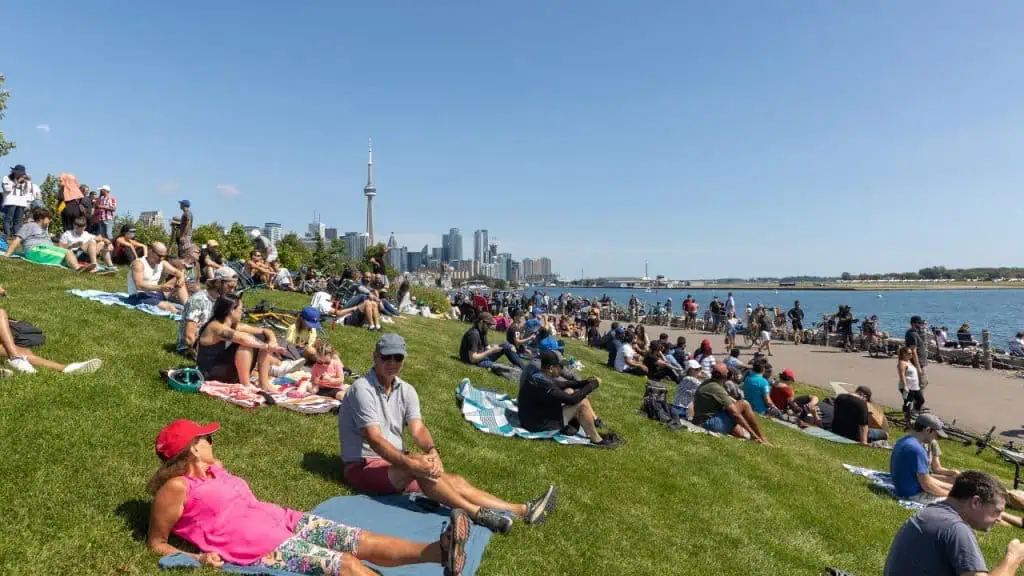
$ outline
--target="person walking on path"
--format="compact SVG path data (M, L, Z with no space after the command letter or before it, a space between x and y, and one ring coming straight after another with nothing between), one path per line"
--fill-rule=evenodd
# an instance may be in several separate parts
M804 312L800 305L800 301L796 300L792 309L789 310L787 314L791 322L793 331L793 340L795 345L801 345L803 334L803 328Z
M911 318L911 327L907 331L905 335L905 345L911 349L911 361L915 368L916 368L921 390L925 389L928 385L928 381L925 369L927 363L928 353L927 342L924 333L924 320L919 316L916 315Z
M912 418L912 413L920 412L925 402L919 379L918 370L912 362L912 352L910 348L902 347L899 352L897 367L899 382L899 390L904 399L903 408L905 426L909 426Z

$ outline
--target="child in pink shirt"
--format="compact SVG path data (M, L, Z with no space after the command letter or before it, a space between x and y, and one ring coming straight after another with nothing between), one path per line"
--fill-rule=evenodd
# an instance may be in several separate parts
M311 369L313 385L319 395L342 400L347 392L350 386L344 382L344 368L343 364L330 343L325 340L318 340L315 345L317 361Z

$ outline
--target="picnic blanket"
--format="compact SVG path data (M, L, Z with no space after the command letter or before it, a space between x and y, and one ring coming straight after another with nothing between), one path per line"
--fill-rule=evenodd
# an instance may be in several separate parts
M522 369L516 366L505 364L493 363L488 369L494 374L504 378L509 381L518 384L522 374Z
M245 408L258 408L268 404L267 397L271 398L275 406L304 414L319 414L326 413L340 406L341 402L335 399L312 394L301 393L296 388L302 377L296 378L294 373L288 376L275 379L273 383L282 387L281 391L276 393L263 393L258 386L252 383L243 384L206 381L200 386L200 393Z
M846 444L857 444L857 442L828 430L815 426L811 426L804 428L800 428L797 424L773 418L772 421L776 423L812 436L825 440L837 443Z
M73 289L66 291L70 294L106 305L115 305L127 308L138 310L151 315L170 318L175 321L180 321L181 317L180 313L182 306L178 306L178 313L173 313L152 305L142 304L134 306L126 302L128 295L127 293L107 292L96 290L81 290Z
M591 442L581 431L575 436L568 436L556 431L530 432L519 425L517 401L500 392L478 389L473 386L467 377L457 386L456 397L461 403L461 410L465 419L481 432L507 437L518 437L528 439L552 439L561 444L570 445L587 445Z
M890 473L854 466L847 464L843 464L844 468L852 473L869 479L872 484L884 490L904 508L914 510L922 510L926 505L916 502L897 498L895 494L895 488Z
M420 496L398 495L375 497L360 495L333 498L317 506L311 513L340 523L359 527L375 533L396 537L418 542L431 542L437 539L448 520L450 510ZM466 563L462 573L466 576L473 576L479 568L485 548L493 534L487 529L473 524L466 547ZM443 574L440 564L417 564L398 567L384 568L366 563L384 576L433 576ZM159 565L162 569L184 568L195 569L200 566L191 556L177 553L160 558ZM224 563L222 571L243 574L259 574L273 576L294 576L293 572L255 568Z
M72 270L62 263L47 263L35 262L25 259L22 254L15 253L10 256L11 259L17 259L31 264L62 268L68 270ZM116 273L118 270L117 266L109 267L102 264L98 264L95 269L95 273L98 274L107 275ZM0 249L6 250L6 244Z

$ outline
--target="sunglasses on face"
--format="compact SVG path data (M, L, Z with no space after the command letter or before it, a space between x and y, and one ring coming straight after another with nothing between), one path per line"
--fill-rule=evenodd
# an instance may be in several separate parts
M404 355L400 354L392 354L388 355L380 355L382 362L389 362L402 363L404 360Z

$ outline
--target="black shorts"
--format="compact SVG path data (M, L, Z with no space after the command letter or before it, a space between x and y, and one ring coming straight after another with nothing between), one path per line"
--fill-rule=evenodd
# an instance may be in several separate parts
M792 325L793 330L803 330L802 322L800 321L794 321L793 320Z

